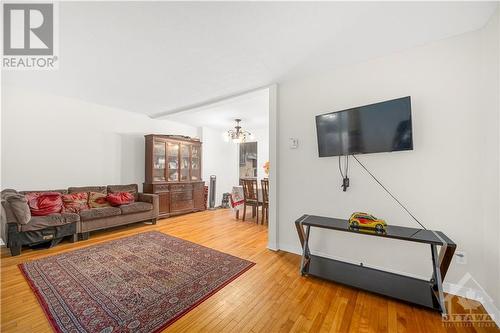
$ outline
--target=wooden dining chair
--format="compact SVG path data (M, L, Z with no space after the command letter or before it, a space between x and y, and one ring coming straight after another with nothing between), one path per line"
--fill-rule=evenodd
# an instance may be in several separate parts
M263 225L266 220L268 224L269 222L268 218L269 198L269 178L265 178L261 180L262 196L262 223Z
M258 209L262 204L262 202L259 202L258 193L258 184L256 179L241 179L243 185L244 201L243 217L242 219L244 222L246 215L246 210L247 206L252 206L252 216L255 217L256 215L256 221L258 225L259 219Z

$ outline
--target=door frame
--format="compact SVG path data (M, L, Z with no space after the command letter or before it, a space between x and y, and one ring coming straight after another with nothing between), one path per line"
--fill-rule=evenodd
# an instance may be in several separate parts
M274 83L268 87L269 91L269 160L270 164L269 179L269 210L268 233L268 243L267 248L275 251L279 250L279 238L278 195L278 182L279 184L277 169L278 171L278 84Z

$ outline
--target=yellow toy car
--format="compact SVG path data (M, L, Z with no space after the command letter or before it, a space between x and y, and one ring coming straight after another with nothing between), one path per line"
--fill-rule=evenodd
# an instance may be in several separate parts
M377 231L386 231L387 224L383 219L378 219L372 215L366 213L360 212L354 212L349 219L349 226L353 228L363 228L374 229Z

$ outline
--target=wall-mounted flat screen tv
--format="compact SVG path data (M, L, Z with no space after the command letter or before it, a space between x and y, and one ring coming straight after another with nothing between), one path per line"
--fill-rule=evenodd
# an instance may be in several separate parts
M323 157L397 151L413 149L413 144L411 110L411 100L410 96L396 99L316 116L316 121L319 156Z

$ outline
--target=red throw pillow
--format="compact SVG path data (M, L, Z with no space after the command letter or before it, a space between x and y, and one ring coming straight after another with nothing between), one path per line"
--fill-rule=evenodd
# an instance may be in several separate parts
M106 200L106 194L98 192L89 192L89 197L88 201L90 209L91 208L99 208L110 207L110 203Z
M78 213L83 210L90 209L88 202L88 192L80 192L78 193L74 193L62 195L63 206L64 204L63 211L65 212L74 213Z
M126 204L129 204L134 202L134 196L132 193L126 192L117 192L113 193L109 193L106 197L106 200L113 206L118 206Z
M32 216L44 216L61 212L63 205L62 201L61 194L56 192L36 192L26 194L26 199L27 199L30 210Z

